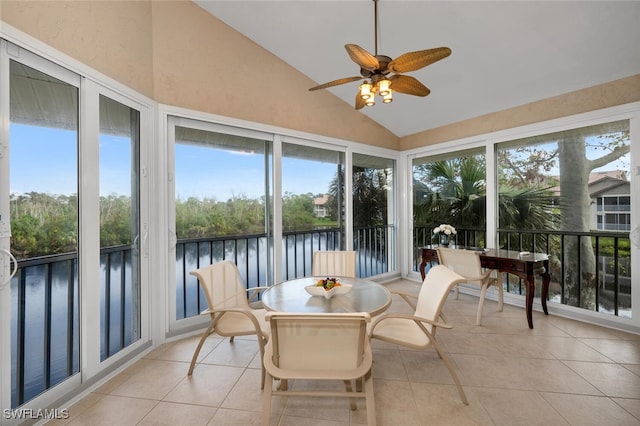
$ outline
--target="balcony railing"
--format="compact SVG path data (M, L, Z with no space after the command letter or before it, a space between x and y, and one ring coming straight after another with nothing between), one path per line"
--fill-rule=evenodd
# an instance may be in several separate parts
M630 242L628 233L591 231L585 232L539 231L498 229L499 248L520 251L540 252L549 254L551 280L548 300L559 303L628 318L631 316L631 271ZM435 243L432 239L432 230L434 226L421 226L414 228L414 270L417 271L420 260L420 247ZM465 246L485 247L485 231L481 229L457 229L456 243ZM508 276L503 286L508 292L524 295L526 288L522 280L514 276Z

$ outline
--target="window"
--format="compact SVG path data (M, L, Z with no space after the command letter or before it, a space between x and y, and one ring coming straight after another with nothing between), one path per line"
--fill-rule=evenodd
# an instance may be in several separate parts
M357 265L358 275L363 277L381 274L395 269L395 255L396 243L394 182L395 168L395 160L369 155L353 153L352 182L353 227L354 248L357 252Z
M613 282L630 283L630 252L628 232L594 235L592 230L629 231L630 215L617 212L630 210L630 157L629 120L622 120L521 139L497 144L497 159L499 206L499 241L501 247L516 250L545 252L551 255L551 300L568 305L625 316L630 316L630 285L613 285ZM510 291L521 291L520 283L516 280L508 284Z
M433 243L433 229L441 224L449 224L456 228L457 234L454 240L454 244L486 247L486 168L484 150L476 149L428 157L416 158L412 160L413 200L413 229L414 271L420 261L420 248Z
M185 125L175 126L175 232L177 240L175 257L176 295L176 319L198 315L207 305L196 279L187 272L228 258L237 264L247 286L252 287L261 286L272 282L270 238L268 234L269 219L271 214L271 188L269 181L271 157L269 140L247 136L221 133L205 123L185 121Z
M9 181L0 184L9 186L11 231L11 251L20 263L19 273L11 281L11 325L12 407L20 405L71 376L79 371L78 238L78 87L19 62L10 61L10 168Z
M282 208L283 252L282 261L283 279L290 279L307 275L311 272L312 253L316 250L340 250L345 248L344 233L345 220L344 213L344 153L338 151L286 142L282 144ZM315 202L322 202L322 216L313 213Z
M104 96L100 96L100 136L99 159L100 207L101 327L101 361L141 338L140 337L140 250L142 236L140 234L140 199L139 172L140 112Z

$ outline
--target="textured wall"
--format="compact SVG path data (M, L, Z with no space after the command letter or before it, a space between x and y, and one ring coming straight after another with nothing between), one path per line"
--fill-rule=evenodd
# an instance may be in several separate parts
M327 91L311 93L307 89L316 83L189 1L21 1L1 0L0 19L5 22L104 74L161 103L281 127L393 149L398 149L398 138L390 132Z
M633 102L640 101L640 74L604 84L569 93L478 117L429 130L405 137L400 140L399 150L406 150L439 143L530 124Z

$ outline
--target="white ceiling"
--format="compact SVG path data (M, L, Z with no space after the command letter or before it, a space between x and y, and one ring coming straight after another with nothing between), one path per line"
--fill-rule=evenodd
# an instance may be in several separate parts
M640 1L426 1L378 0L379 38L378 53L394 58L405 52L444 46L452 48L451 56L418 71L406 73L420 80L432 93L424 98L396 93L393 103L364 107L361 111L399 137L640 73ZM193 0L200 6L306 75L319 84L340 78L359 75L359 67L349 59L343 45L349 43L357 44L374 54L374 0L223 1ZM359 83L353 82L327 89L352 105Z

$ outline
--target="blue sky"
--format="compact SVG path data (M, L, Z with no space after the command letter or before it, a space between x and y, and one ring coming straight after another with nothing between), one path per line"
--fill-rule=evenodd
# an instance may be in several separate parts
M49 128L11 124L11 193L43 192L53 194L72 194L77 192L77 159L76 144L77 136L75 132ZM224 201L233 196L257 197L264 194L264 158L262 153L254 154L193 147L179 144L176 148L176 194L182 198L195 197L214 197L219 201ZM130 163L130 153L125 139L102 135L100 141L101 194L129 195ZM335 173L335 165L292 158L283 158L283 190L298 194L310 192L315 194L326 192Z

